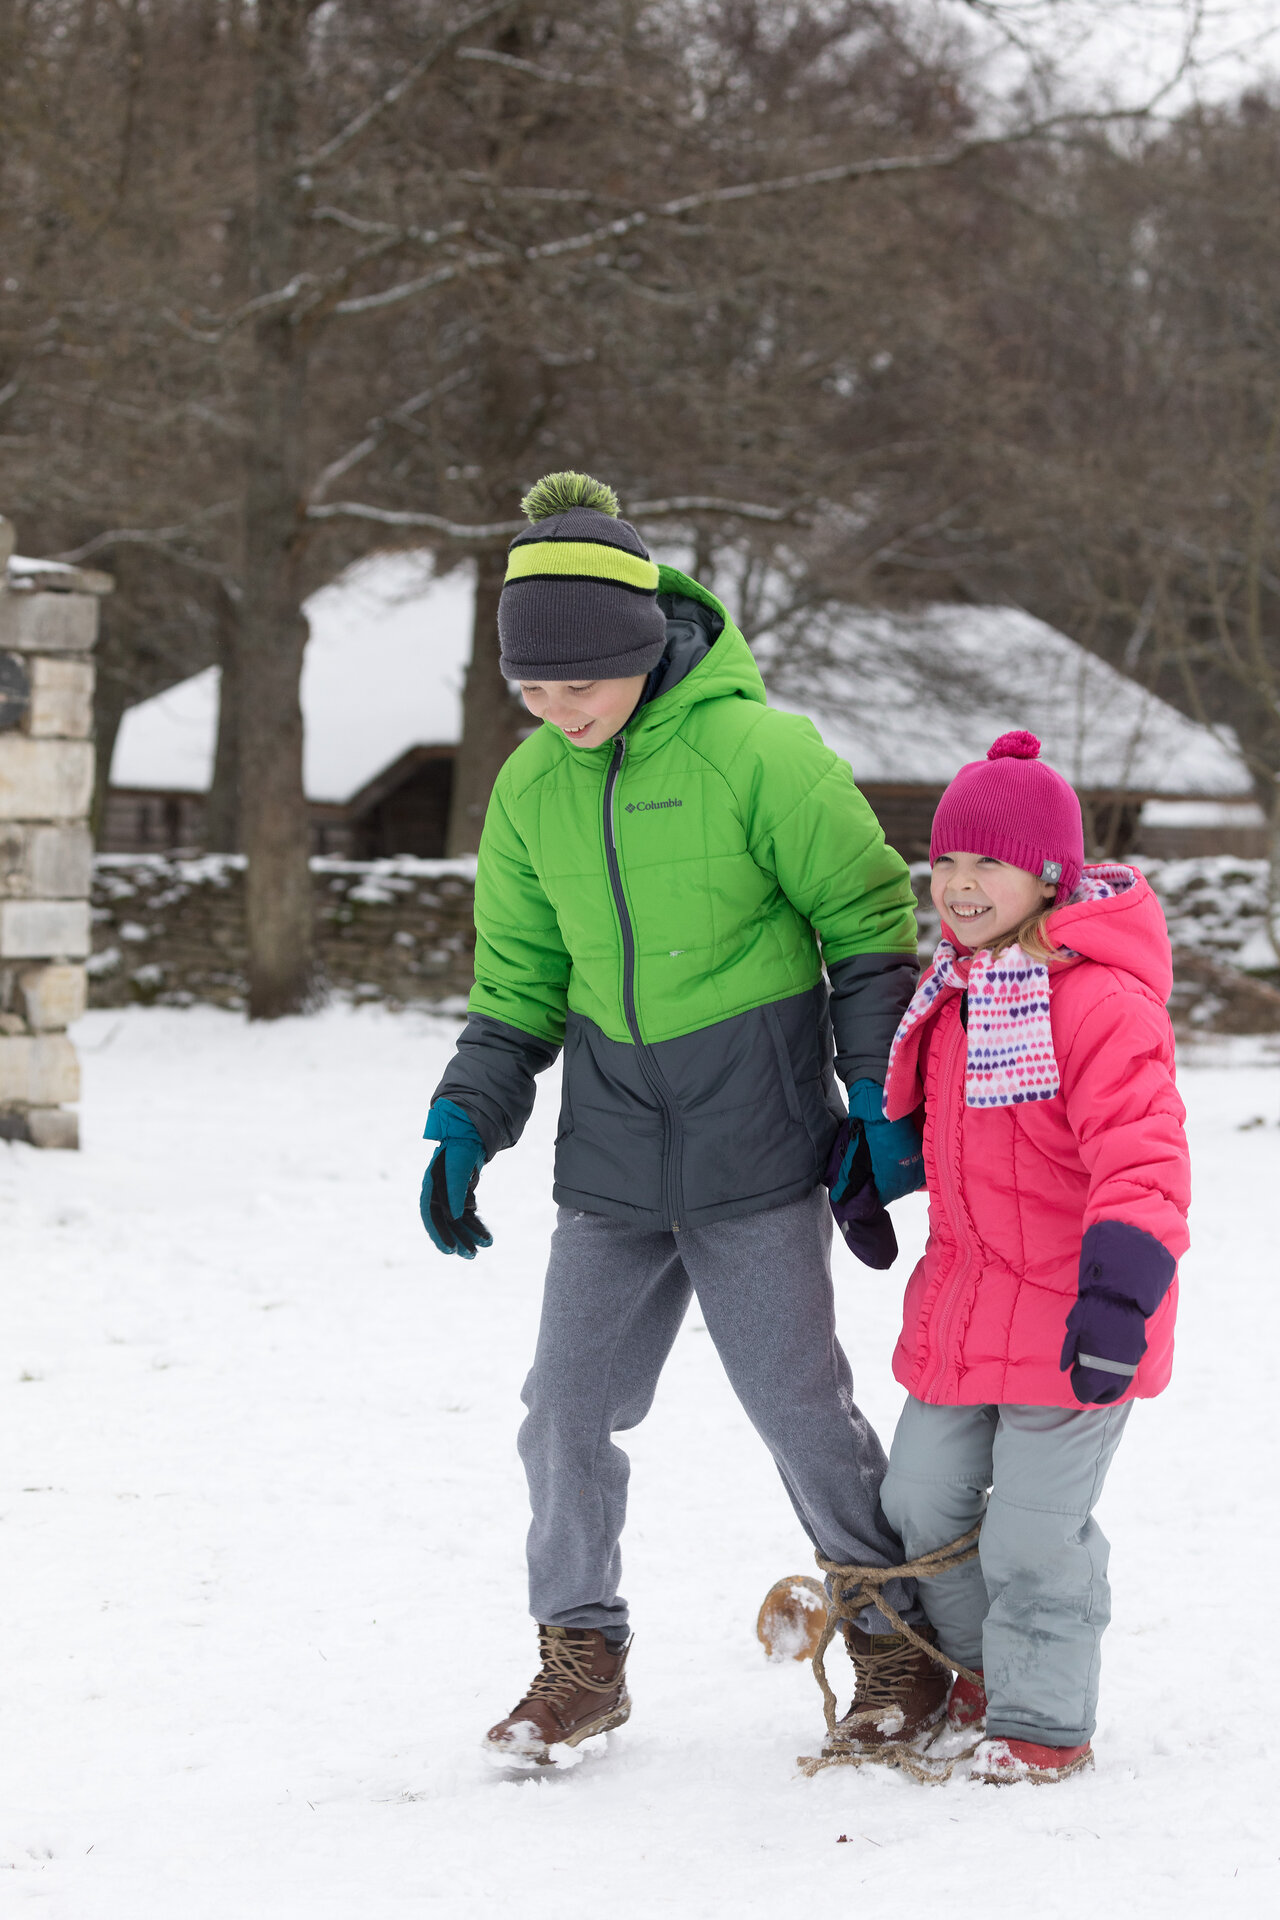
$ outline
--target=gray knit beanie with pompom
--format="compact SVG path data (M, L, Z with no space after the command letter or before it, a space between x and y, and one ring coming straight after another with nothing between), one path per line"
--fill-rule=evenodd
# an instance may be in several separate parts
M498 614L502 672L508 679L538 682L622 678L649 673L662 657L666 642L665 619L657 604L658 571L636 529L619 516L619 501L611 488L583 473L564 472L547 475L532 487L521 504L532 526L512 540Z

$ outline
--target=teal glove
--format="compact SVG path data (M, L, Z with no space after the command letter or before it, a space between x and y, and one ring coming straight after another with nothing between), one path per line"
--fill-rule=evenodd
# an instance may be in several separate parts
M439 1099L431 1107L424 1137L440 1142L424 1176L420 1199L420 1214L429 1236L442 1253L473 1259L477 1249L492 1245L492 1238L475 1210L474 1196L477 1180L486 1158L483 1143L468 1115L450 1099Z
M924 1186L924 1169L920 1136L911 1118L889 1121L883 1115L883 1087L866 1077L853 1083L849 1095L851 1138L848 1156L852 1174L852 1160L858 1144L858 1122L870 1156L872 1178L878 1197L886 1205ZM832 1200L837 1200L837 1188L832 1188Z

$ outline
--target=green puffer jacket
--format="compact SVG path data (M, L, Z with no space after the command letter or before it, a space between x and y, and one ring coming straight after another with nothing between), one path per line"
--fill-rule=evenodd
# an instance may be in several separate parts
M566 1048L555 1196L564 1204L676 1230L801 1198L820 1178L844 1104L836 1094L824 960L837 1001L841 1071L881 1079L890 1038L915 982L915 925L910 880L849 773L808 720L770 709L751 653L718 600L684 575L663 567L658 591L671 636L659 685L612 743L579 750L545 724L512 755L499 776L486 819L476 880L476 981L457 1058L437 1091L471 1113L490 1153L516 1139L532 1104L532 1075Z

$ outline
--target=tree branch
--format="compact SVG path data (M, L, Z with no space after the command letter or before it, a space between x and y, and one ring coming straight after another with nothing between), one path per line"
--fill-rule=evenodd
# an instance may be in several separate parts
M302 270L285 286L252 299L222 318L206 315L207 325L194 327L181 316L166 310L165 317L188 337L203 344L218 345L241 326L267 312L292 305L290 324L300 323L351 281L364 265L410 244L428 250L468 231L467 222L458 220L437 229L399 228L388 223L360 222L353 216L341 215L337 209L326 208L313 217L331 219L357 231L362 229L377 236L366 247L324 276Z
M470 274L517 260L531 264L599 247L656 221L680 219L686 213L708 206L732 203L857 178L950 167L969 153L998 142L985 138L937 155L897 156L851 162L770 180L751 182L684 195L648 209L635 209L619 218L570 236L514 251L492 248L479 250L427 275L373 293L337 302L331 310L337 315L350 316L383 310Z
M151 529L120 528L102 532L78 548L49 557L68 564L77 565L99 553L123 546L137 546L161 553L186 568L216 579L235 605L242 603L243 591L231 568L173 545L174 541L189 534L193 529L187 524L167 528ZM236 502L224 502L200 517L207 520L234 509Z
M338 301L330 311L346 317L384 310L469 275L516 261L532 264L598 248L657 221L676 220L693 211L854 180L948 169L985 150L1046 138L1068 126L1092 125L1139 118L1153 108L1151 102L1142 108L1110 110L1093 114L1061 113L1004 134L982 136L941 151L857 160L795 174L692 192L648 208L636 208L615 219L572 235L517 250L490 248L478 250L428 274L372 293Z
M357 502L308 505L305 516L310 522L336 519L354 519L394 528L418 528L439 533L459 542L483 544L511 537L529 525L523 517L515 520L482 524L457 523L441 516L417 511L385 509Z
M325 144L299 163L295 175L305 180L343 153L383 116L400 104L438 62L458 41L510 9L513 0L494 0L493 4L481 7L452 28L438 35L418 62L398 81L356 115Z
M486 48L465 47L457 50L454 58L490 64L551 84L572 86L624 94L651 111L659 111L658 103L603 75L578 74L565 70L543 68L527 60Z
M318 504L330 486L375 451L392 427L410 425L414 418L436 399L455 390L472 377L472 368L459 370L442 381L407 400L389 414L369 420L365 437L323 468L308 495L308 506Z
M312 504L306 509L307 520L354 519L395 528L421 528L464 543L491 543L523 531L529 523L523 518L491 523L456 523L442 516L417 511L380 508L364 503L347 501L328 504ZM678 519L697 513L712 513L777 524L795 520L803 503L780 508L711 496L691 495L636 502L628 508L629 516L637 520Z
M628 514L636 519L661 519L680 518L693 513L711 513L778 524L796 520L804 503L796 502L786 507L770 507L757 503L738 501L715 496L690 495L635 502L628 509Z

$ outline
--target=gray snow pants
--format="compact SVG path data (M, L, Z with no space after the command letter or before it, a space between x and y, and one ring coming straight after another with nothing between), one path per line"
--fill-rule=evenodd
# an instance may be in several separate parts
M735 1394L771 1453L802 1528L825 1556L846 1563L895 1564L901 1545L886 1525L877 1496L887 1461L878 1437L853 1402L850 1367L836 1337L830 1259L832 1221L824 1187L803 1199L772 1210L672 1233L561 1207L553 1237L535 1359L522 1396L529 1412L518 1437L534 1514L528 1540L530 1610L539 1623L625 1633L628 1603L617 1593L630 1461L610 1436L637 1426L650 1409L659 1377L694 1292ZM892 1605L920 1621L912 1587L896 1583L886 1589ZM874 1630L888 1624L871 1610L863 1621Z
M920 1583L920 1599L944 1653L968 1666L983 1668L988 1699L988 1735L1072 1747L1090 1739L1095 1729L1101 1636L1110 1619L1109 1542L1091 1515L1132 1405L1080 1410L1013 1404L965 1406L932 1406L909 1397L899 1420L882 1492L885 1514L900 1532L909 1558L937 1547L982 1523L979 1558L940 1578Z

